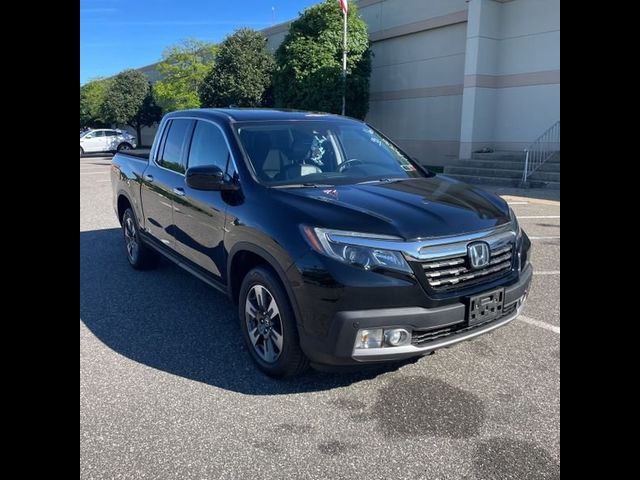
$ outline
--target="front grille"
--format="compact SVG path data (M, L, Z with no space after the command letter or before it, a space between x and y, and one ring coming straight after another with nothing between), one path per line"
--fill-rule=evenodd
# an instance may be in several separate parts
M497 278L509 272L512 267L514 243L510 243L492 248L490 261L486 266L476 269L469 268L466 252L457 256L445 259L439 259L423 262L421 266L428 284L433 290L446 290L455 287L472 285Z

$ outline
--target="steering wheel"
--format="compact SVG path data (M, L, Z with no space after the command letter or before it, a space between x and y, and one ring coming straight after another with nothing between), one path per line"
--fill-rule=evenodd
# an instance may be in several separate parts
M346 161L339 166L338 171L339 173L343 173L344 171L349 169L356 165L362 165L365 163L360 160L356 158L353 158Z

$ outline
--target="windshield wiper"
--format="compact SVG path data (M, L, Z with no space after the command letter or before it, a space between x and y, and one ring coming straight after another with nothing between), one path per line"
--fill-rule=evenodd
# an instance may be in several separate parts
M310 182L304 182L306 183L293 184L277 185L271 187L274 188L333 188L334 186L335 185L326 184L322 184Z
M380 178L378 179L360 182L357 183L357 185L361 185L379 183L386 183L398 181L406 180L406 178Z

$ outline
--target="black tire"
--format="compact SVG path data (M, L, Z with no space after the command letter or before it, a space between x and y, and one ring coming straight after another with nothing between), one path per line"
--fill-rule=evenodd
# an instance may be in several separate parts
M288 296L275 273L269 268L260 266L251 270L244 278L240 289L239 300L239 316L243 337L248 350L252 358L260 370L270 376L279 378L298 375L304 372L309 367L309 361L300 348L295 316ZM270 362L266 361L264 357L264 348L261 349L260 340L255 343L250 339L249 324L255 324L257 328L253 332L258 332L258 319L247 313L247 297L251 295L250 301L256 299L254 295L256 291L255 287L260 287L266 290L270 298L274 300L279 314L270 319L274 322L269 322L269 329L272 333L278 329L278 321L281 332L281 348L276 358ZM273 340L268 340L272 354L277 348L277 343ZM266 342L265 335L256 333L254 337ZM266 336L271 337L268 332Z
M146 270L154 268L158 262L158 253L142 242L139 233L139 229L137 221L132 208L127 208L122 217L122 228L125 245L125 250L129 263L134 269L141 270Z
M128 150L132 149L132 146L128 143L124 142L120 144L119 144L117 148L118 153L119 152L123 150Z
M80 147L80 155L81 157L84 153L84 151L82 147Z

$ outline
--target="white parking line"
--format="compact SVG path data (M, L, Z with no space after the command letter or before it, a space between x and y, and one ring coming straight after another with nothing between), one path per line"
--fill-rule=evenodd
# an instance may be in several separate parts
M529 324L551 331L555 333L560 334L560 327L556 326L537 320L531 318L523 315L519 315L518 319Z
M80 175L90 175L99 174L103 175L105 174L109 174L109 171L105 170L103 171L85 172L80 172Z
M559 269L558 271L535 271L534 270L533 275L559 275L560 273Z
M109 180L97 180L96 183L102 183L111 182L111 179L107 179Z
M514 201L512 202L507 202L508 205L528 205L529 203L530 202L522 201Z
M560 239L560 238L559 234L558 236L529 236L530 240L541 240L556 239Z
M561 215L532 215L530 216L517 216L518 219L559 219Z

